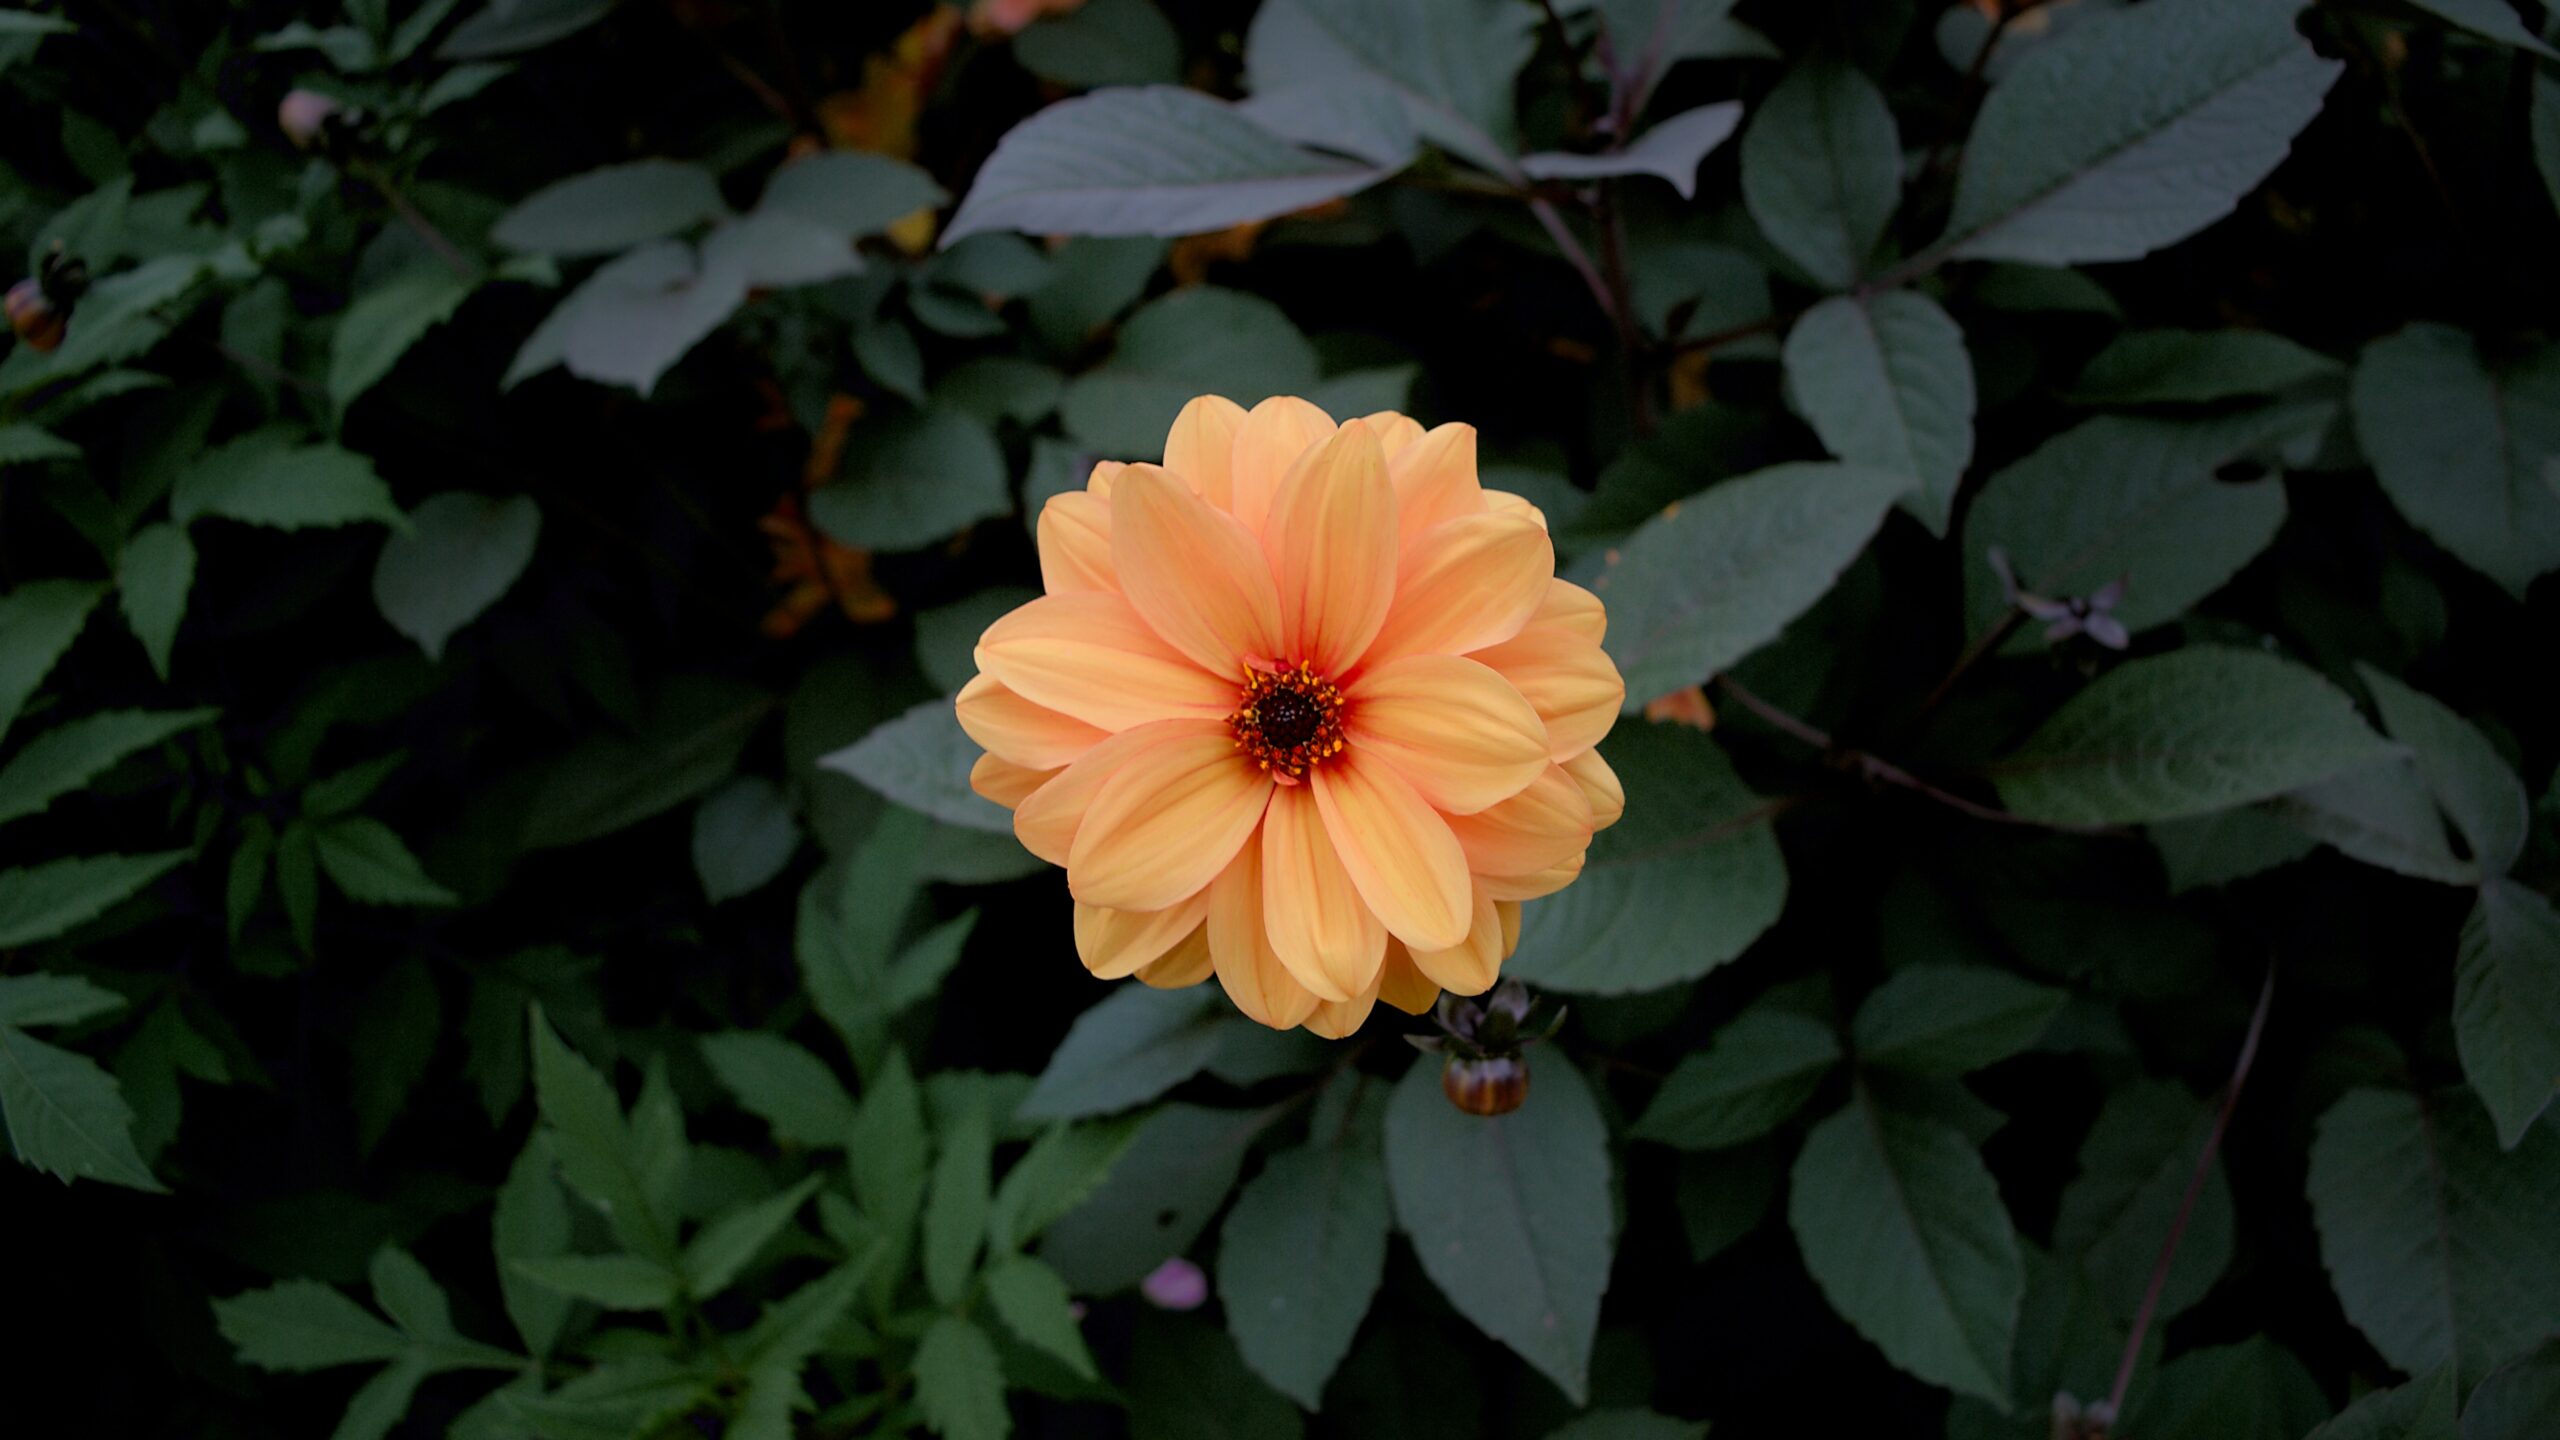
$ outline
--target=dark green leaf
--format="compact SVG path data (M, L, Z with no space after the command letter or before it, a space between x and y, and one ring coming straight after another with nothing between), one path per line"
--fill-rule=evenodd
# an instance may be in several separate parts
M2387 735L2409 748L2428 790L2458 828L2482 873L2493 876L2507 873L2522 850L2529 826L2529 807L2522 783L2498 752L2474 726L2441 702L2367 665L2357 670L2375 701Z
M2146 1080L2127 1085L2109 1096L2080 1149L2078 1177L2064 1190L2053 1234L2055 1258L2080 1269L2092 1297L2116 1323L2129 1325L2145 1297L2164 1239L2177 1224L2211 1124L2211 1114L2176 1085ZM2160 1319L2171 1319L2201 1299L2231 1260L2236 1226L2229 1183L2219 1164L2208 1175L2186 1220L2180 1245L2157 1302Z
M55 860L30 867L0 871L0 950L54 938L97 916L131 896L189 857L186 851L141 855L100 855Z
M822 1183L822 1177L811 1175L781 1192L737 1208L705 1225L684 1248L680 1268L685 1286L694 1296L707 1297L723 1293L789 1223Z
M119 606L128 625L142 645L155 673L166 680L175 634L184 615L196 565L195 547L182 526L159 522L134 533L118 556L115 576Z
M603 167L547 185L509 210L491 229L490 239L508 248L558 256L596 255L617 252L676 233L727 214L714 177L699 165L651 158Z
M2340 363L2272 332L2234 329L2203 331L2164 329L2133 331L2121 335L2087 363L2071 386L2070 397L2075 403L2097 406L2202 403L2246 396L2269 396L2344 373Z
M798 823L781 789L760 776L738 776L706 798L696 812L691 845L694 869L708 899L718 902L751 893L778 876L801 844Z
M1764 98L1744 135L1741 150L1741 192L1752 218L1775 246L1820 285L1846 291L1862 274L1899 202L1904 164L1895 120L1874 83L1861 71L1837 61L1816 59L1796 67Z
M1131 1440L1301 1440L1306 1428L1297 1410L1263 1384L1241 1364L1235 1348L1216 1326L1157 1318L1139 1327L1129 1374Z
M1384 1276L1390 1201L1372 1130L1335 1137L1273 1155L1258 1176L1245 1187L1224 1223L1215 1273L1227 1325L1246 1364L1275 1388L1311 1410L1320 1408L1326 1382L1343 1360Z
M2329 1406L2299 1359L2268 1337L2260 1336L2235 1344L2191 1350L2164 1364L2154 1382L2135 1397L2124 1420L2124 1434L2164 1440L2295 1440L2325 1415Z
M0 978L0 1024L19 1028L44 1027L74 1024L125 1008L126 998L75 976L37 972Z
M612 1310L654 1311L672 1303L679 1289L679 1276L660 1265L629 1255L565 1255L540 1259L523 1259L510 1262L517 1274L559 1294Z
M1973 452L1974 379L1961 328L1934 302L1913 291L1891 291L1871 297L1837 296L1808 310L1789 332L1783 356L1792 399L1831 453L1843 461L1907 476L1912 487L1898 501L1938 535L1947 533L1955 496Z
M2018 1241L1995 1182L1972 1144L1945 1123L1883 1109L1863 1090L1849 1106L1819 1124L1808 1138L1793 1170L1789 1215L1808 1269L1833 1307L1900 1368L1934 1384L2004 1404L2025 1282Z
M982 520L1008 513L1012 505L1003 455L983 423L957 409L927 409L864 428L854 447L845 478L816 492L809 503L813 519L837 541L860 548L895 551L919 549Z
M1090 1380L1098 1375L1083 1340L1066 1286L1053 1270L1036 1259L1019 1256L999 1262L988 1270L983 1281L989 1305L1009 1329L1025 1343L1057 1359L1080 1377Z
M669 1217L662 1213L653 1195L662 1185L658 1158L626 1118L610 1083L555 1034L538 1004L529 1013L535 1090L542 1118L549 1131L563 1181L602 1213L628 1249L672 1272L679 1257Z
M2439 324L2414 324L2369 345L2357 365L2350 388L2356 433L2387 495L2411 523L2520 600L2533 578L2560 564L2560 496L2544 475L2545 458L2560 451L2560 346L2544 345L2493 365L2470 335Z
M2467 1400L2461 1419L2461 1440L2528 1440L2548 1433L2554 1421L2560 1419L2560 1341L2547 1340L2493 1370Z
M1234 1188L1247 1148L1280 1115L1275 1110L1218 1110L1175 1103L1149 1116L1090 1197L1047 1227L1039 1253L1080 1294L1106 1294L1133 1286L1164 1260L1187 1249Z
M388 967L367 994L348 1034L352 1074L349 1098L356 1112L359 1147L370 1152L406 1103L430 1065L442 1027L441 995L424 965L413 960Z
M11 1026L0 1023L0 1117L4 1117L17 1159L64 1181L95 1179L156 1193L166 1192L137 1152L131 1135L133 1116L115 1079L86 1057L38 1041Z
M478 281L439 261L415 262L357 297L347 306L334 335L327 379L327 394L341 412L389 374L402 356L431 329L449 319L474 290Z
M1494 174L1513 175L1514 81L1533 48L1533 12L1495 0L1277 0L1258 9L1246 38L1247 79L1255 92L1277 91L1312 82L1351 83L1393 97L1421 137Z
M0 737L4 737L38 687L82 629L89 614L106 590L96 583L61 580L39 580L17 586L0 598Z
M1896 971L1861 1004L1852 1024L1852 1040L1860 1063L1926 1074L1960 1074L2017 1054L2035 1043L2068 998L2063 992L1986 967L1916 963Z
M170 500L171 518L182 525L207 515L283 530L374 522L402 529L407 522L367 457L331 444L299 444L291 427L269 427L209 451L178 476Z
M1011 814L971 790L967 777L980 751L961 729L950 699L928 700L874 729L853 745L819 758L820 766L849 775L903 806L936 819L982 831L1011 834Z
M517 1262L549 1260L569 1253L572 1218L556 1177L557 1164L548 1134L538 1128L528 1139L498 1192L492 1214L492 1246L506 1312L532 1355L549 1355L570 1315L570 1303L558 1293L523 1278Z
M216 716L214 709L157 712L133 710L102 712L60 725L31 741L0 770L0 823L40 812L56 798L80 789L127 757Z
M1141 985L1119 985L1108 997L1078 1017L1018 1113L1026 1120L1070 1119L1116 1112L1150 1100L1208 1066L1225 1039L1222 1006L1208 989L1160 990Z
M962 1104L937 1127L938 1150L933 1171L929 1201L923 1216L923 1271L929 1290L941 1305L956 1305L969 1289L986 1233L991 1200L992 1125L984 1103Z
M547 769L524 820L523 843L530 850L573 845L628 827L711 790L734 771L738 754L774 704L770 696L725 678L677 675L661 688L629 737L609 733L588 739Z
M1079 89L1116 85L1170 84L1180 80L1182 52L1180 36L1150 0L1091 0L1078 8L1039 19L1016 35L1013 45L1015 57L1029 71L1052 83Z
M2456 1421L2457 1397L2450 1368L2439 1368L2391 1388L2366 1394L2310 1434L2304 1440L2460 1440Z
M915 166L888 156L853 150L832 150L794 160L775 171L759 202L758 211L792 215L815 223L846 238L880 234L910 214L940 205L947 198L930 176Z
M919 1344L913 1365L919 1401L927 1426L949 1440L1000 1440L1010 1432L1010 1418L1003 1403L1004 1377L994 1346L985 1333L967 1321L948 1314L934 1321Z
M212 1302L218 1327L244 1362L277 1371L304 1371L397 1358L408 1345L400 1332L332 1287L308 1280L289 1280L275 1286Z
M1490 1119L1460 1111L1441 1093L1439 1062L1426 1058L1411 1067L1390 1101L1385 1124L1386 1162L1396 1213L1429 1277L1462 1315L1527 1360L1578 1405L1586 1398L1591 1348L1615 1240L1606 1127L1581 1077L1553 1051L1538 1055L1527 1101L1519 1110Z
M312 832L318 861L336 887L349 898L365 904L434 906L455 905L456 895L427 876L405 843L386 826L365 816L346 816L314 826Z
M1704 1051L1682 1057L1633 1129L1632 1135L1692 1150L1712 1150L1741 1144L1767 1134L1795 1113L1836 1065L1842 1051L1830 1024L1766 1003L1750 1008L1720 1029Z
M2560 915L2540 894L2508 880L2491 879L2483 888L2462 928L2454 1003L2455 1038L2466 1076L2492 1116L2501 1146L2516 1150L2560 1087Z
M452 490L429 498L410 514L410 529L387 540L372 575L375 603L392 627L416 642L430 659L441 658L447 639L497 602L519 578L533 557L542 517L537 503L525 495L499 499Z
M729 1031L700 1037L700 1048L712 1071L746 1109L767 1121L777 1140L819 1149L845 1146L854 1131L857 1110L834 1073L814 1055L780 1036L755 1031Z

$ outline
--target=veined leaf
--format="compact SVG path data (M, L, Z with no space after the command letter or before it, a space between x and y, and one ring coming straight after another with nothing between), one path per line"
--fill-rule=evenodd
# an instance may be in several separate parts
M0 770L0 823L41 812L52 800L81 788L125 758L213 718L218 712L210 708L182 711L115 711L92 714L59 726L31 741Z

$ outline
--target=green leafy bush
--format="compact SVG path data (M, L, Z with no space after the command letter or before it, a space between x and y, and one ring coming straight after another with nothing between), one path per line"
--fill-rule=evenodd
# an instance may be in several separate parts
M1698 1436L2535 1437L2560 1432L2560 796L2552 663L2560 562L2559 56L2510 0L2013 0L1798 7L1769 0L1106 0L840 6L719 0L413 0L189 5L49 0L0 14L0 235L26 259L0 375L0 1067L19 1423L94 1434L550 1436ZM1026 519L1105 459L1147 460L1197 393L1474 423L1486 479L1540 507L1565 573L1603 597L1630 710L1602 748L1629 800L1574 887L1529 905L1508 974L1568 1008L1508 1114L1462 1112L1383 1010L1357 1041L1263 1030L1209 989L1100 988L1076 963L1064 886L964 779L974 753L951 712L978 634L1040 583Z

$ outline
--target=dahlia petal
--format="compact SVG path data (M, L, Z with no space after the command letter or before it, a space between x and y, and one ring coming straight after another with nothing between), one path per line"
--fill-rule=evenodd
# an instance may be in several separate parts
M1590 591L1572 582L1560 578L1552 580L1528 624L1543 626L1559 626L1595 645L1605 642L1607 618L1602 602Z
M1245 419L1245 411L1232 401L1218 395L1203 395L1188 402L1177 416L1169 432L1164 451L1164 468L1176 475L1214 507L1229 509L1232 495L1231 468L1235 438Z
M1517 952L1520 943L1522 924L1522 905L1519 901L1496 900L1495 907L1502 931L1502 958L1507 961Z
M1350 692L1353 740L1366 755L1383 760L1405 778L1433 808L1452 814L1473 814L1518 793L1549 768L1549 736L1531 702L1503 676L1478 660L1438 654L1416 654L1394 660L1363 673Z
M1417 951L1445 949L1462 941L1472 922L1472 902L1466 858L1446 820L1392 767L1353 748L1312 773L1314 797L1325 830L1362 900L1389 932Z
M1051 595L1093 591L1116 592L1119 586L1111 561L1111 513L1108 501L1089 491L1069 491L1051 497L1044 505L1035 528L1043 587Z
M1393 599L1398 548L1397 500L1378 441L1362 421L1352 421L1306 454L1290 473L1273 500L1262 539L1278 589L1284 656L1312 661L1321 672L1336 673L1358 658L1381 628Z
M1486 510L1528 520L1544 531L1550 529L1544 511L1525 497L1513 492L1485 486L1483 492Z
M1126 462L1103 460L1094 463L1088 474L1085 491L1100 500L1109 501L1118 478L1128 467Z
M1264 926L1272 949L1299 984L1323 1001L1340 1002L1373 987L1386 942L1386 929L1360 896L1306 787L1288 787L1275 793L1263 826L1261 872Z
M1194 986L1209 978L1214 968L1213 961L1205 936L1205 925L1195 928L1164 955L1135 972L1135 978L1149 987L1159 989L1179 989Z
M1380 411L1361 418L1379 438L1383 451L1390 460L1426 433L1420 423L1398 412Z
M1105 731L1070 716L1030 702L989 675L974 676L955 697L955 710L962 729L986 752L1034 770L1055 770L1070 764L1106 736Z
M1545 597L1553 568L1553 549L1543 529L1520 518L1488 513L1448 520L1417 537L1402 552L1396 595L1386 623L1361 663L1373 666L1405 654L1426 653L1464 654L1516 636Z
M1159 911L1118 910L1076 902L1074 909L1073 935L1078 953L1089 972L1104 980L1124 979L1160 959L1201 925L1209 900L1205 892Z
M1238 430L1231 455L1231 496L1228 508L1237 520L1257 534L1263 527L1272 500L1292 466L1310 448L1324 440L1336 428L1331 416L1311 403L1295 397L1271 397L1253 407Z
M1616 823L1625 810L1625 796L1622 785L1614 771L1594 748L1563 762L1563 768L1580 786L1592 810L1595 830L1605 830Z
M1120 909L1155 910L1174 905L1203 890L1255 831L1273 787L1270 778L1240 761L1224 726L1195 724L1130 756L1095 794L1075 833L1067 864L1071 894L1085 903Z
M1223 718L1235 706L1236 682L1209 673L1161 640L1126 599L1110 593L1088 592L1037 598L993 623L981 638L974 655L980 669L1028 700L1110 732L1168 718Z
M1271 946L1265 921L1261 874L1261 844L1246 844L1207 891L1208 912L1205 933L1221 986L1240 1011L1258 1023L1277 1029L1293 1028L1305 1020L1319 1000L1300 983Z
M1101 788L1134 756L1175 737L1224 729L1217 721L1175 720L1134 727L1107 738L1016 805L1013 831L1025 848L1049 863L1066 867L1083 817Z
M1452 423L1438 426L1395 455L1389 470L1397 496L1399 537L1406 543L1433 527L1453 519L1484 512L1487 506L1477 473L1477 434L1473 426Z
M1475 887L1471 925L1467 935L1458 945L1440 951L1412 951L1411 961L1430 981L1454 994L1469 996L1481 994L1496 982L1504 956L1502 922L1494 900L1480 884Z
M1420 1015L1431 1009L1440 996L1440 988L1416 966L1410 952L1399 942L1391 941L1382 971L1379 999L1409 1015Z
M1139 615L1168 645L1228 684L1229 704L1251 661L1275 658L1281 639L1278 593L1260 547L1251 533L1155 466L1131 466L1113 490L1113 561L1122 589Z
M1061 772L1054 770L1035 770L1012 763L993 754L983 754L973 763L970 776L971 789L980 796L1011 810Z
M1348 1000L1320 1002L1303 1023L1305 1029L1327 1039L1342 1039L1357 1031L1369 1016L1380 996L1385 966L1381 963L1379 977L1372 980L1362 993Z
M1469 657L1501 674L1527 700L1542 721L1550 757L1560 761L1590 749L1609 733L1625 701L1625 683L1605 651L1560 624L1533 622L1509 640L1470 653Z
M1515 795L1476 814L1450 817L1448 824L1462 848L1469 870L1479 876L1526 876L1564 863L1587 848L1595 820L1585 791L1566 768L1549 764L1533 782Z
M1578 852L1563 864L1528 874L1511 876L1485 875L1477 877L1490 895L1498 901L1516 902L1546 897L1565 888L1581 875L1586 863L1586 852Z

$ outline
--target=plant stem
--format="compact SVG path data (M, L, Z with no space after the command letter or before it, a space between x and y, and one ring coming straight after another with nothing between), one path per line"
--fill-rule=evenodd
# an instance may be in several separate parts
M477 279L479 268L411 202L400 187L383 171L369 160L358 159L348 163L349 172L374 187L390 207L453 272L464 279Z
M1981 660L1998 649L2017 628L2024 618L2022 611L2011 607L1998 622L1971 642L1945 675L1922 701L1912 717L1914 725L1931 714L1966 674Z
M1572 233L1552 202L1542 197L1531 197L1528 202L1531 213L1554 242L1565 259L1580 274L1602 312L1615 325L1622 325L1616 301L1610 285L1588 251Z
M2177 1215L2159 1253L2120 1360L2101 1423L2111 1428L2122 1410L2141 1349L2172 1266L2251 1069L2268 1017L2275 988L2275 969L2271 963L2214 1120L2185 1191Z

